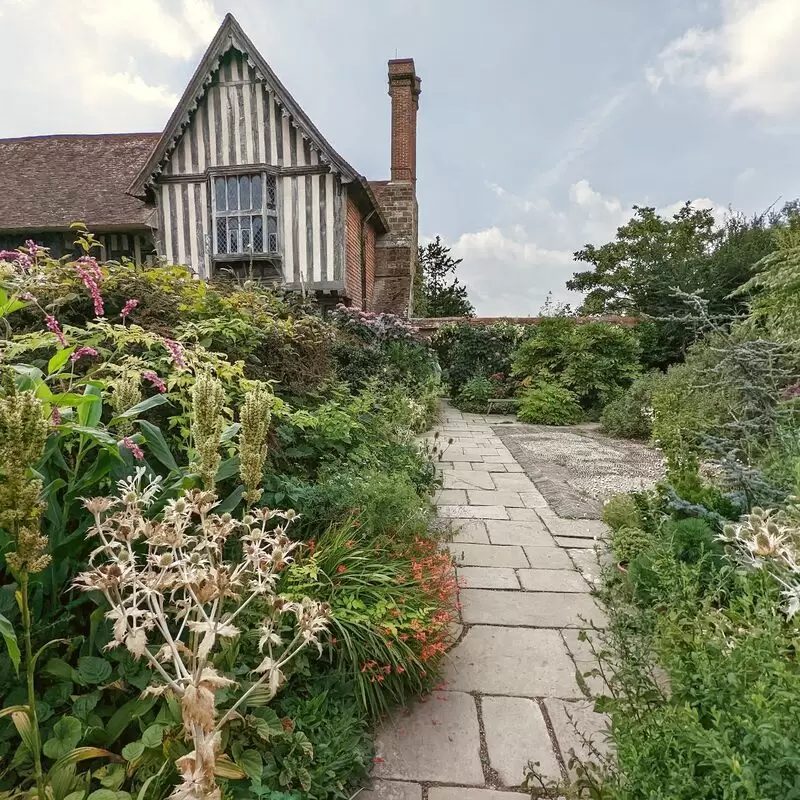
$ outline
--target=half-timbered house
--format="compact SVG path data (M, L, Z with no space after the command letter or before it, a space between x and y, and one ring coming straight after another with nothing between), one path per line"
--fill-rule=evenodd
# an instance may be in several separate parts
M333 148L274 73L235 19L229 13L214 38L161 134L32 137L0 141L0 247L10 247L30 237L60 254L70 245L69 223L82 220L103 242L107 257L188 265L200 278L232 273L246 274L314 294L327 301L340 300L366 309L408 311L417 250L416 155L416 120L420 82L411 58L389 61L389 90L392 112L390 181L368 181Z

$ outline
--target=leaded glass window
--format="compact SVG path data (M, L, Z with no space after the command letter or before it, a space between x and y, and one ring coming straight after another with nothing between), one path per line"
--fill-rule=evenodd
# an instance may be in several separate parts
M213 178L214 221L215 253L225 255L234 254L277 254L279 249L277 210L277 191L276 176L268 173L232 176L217 176Z

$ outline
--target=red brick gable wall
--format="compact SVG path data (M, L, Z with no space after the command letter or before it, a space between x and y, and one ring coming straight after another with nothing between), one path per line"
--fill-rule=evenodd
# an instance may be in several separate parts
M345 264L345 294L352 305L357 307L361 307L361 215L352 199L347 195L346 202Z

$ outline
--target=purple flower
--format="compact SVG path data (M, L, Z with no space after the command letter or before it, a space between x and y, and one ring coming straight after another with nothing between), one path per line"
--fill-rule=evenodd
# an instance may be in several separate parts
M121 312L120 313L120 317L124 320L128 317L131 312L139 305L139 299L130 299L126 301L126 302Z
M8 261L24 270L28 269L32 266L32 262L30 256L23 252L16 250L0 250L0 260Z
M186 364L183 355L181 346L176 341L166 338L163 341L166 348L169 350L176 365L181 368L185 368Z
M59 343L62 347L66 347L68 344L56 318L49 314L45 316L45 321L49 330L54 333Z
M43 249L32 240L30 239L25 241L25 246L27 247L29 255L34 258L36 257L40 249Z
M129 450L136 460L144 460L144 454L141 448L129 437L124 437L121 442L122 446Z
M58 425L61 424L61 416L60 412L58 408L54 406L51 411L51 420L54 425Z
M70 359L73 363L85 356L88 357L94 357L98 355L98 351L91 347L79 347L71 354Z
M166 392L167 388L165 383L153 370L144 370L141 374L143 378L151 383L161 393Z
M37 302L37 298L29 292L24 292L19 295L19 298L22 300L32 302Z

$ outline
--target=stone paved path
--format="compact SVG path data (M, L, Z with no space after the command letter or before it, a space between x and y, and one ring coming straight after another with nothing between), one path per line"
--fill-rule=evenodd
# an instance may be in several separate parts
M588 695L597 684L580 674L592 668L589 646L578 638L586 619L601 627L605 617L592 596L590 583L598 574L593 538L605 531L598 520L562 520L551 509L491 427L502 418L465 414L446 406L439 430L444 453L440 466L444 485L436 499L439 517L457 531L450 546L459 573L463 630L447 661L443 687L413 707L397 713L379 731L373 786L357 796L359 800L506 800L518 791L528 761L539 761L541 773L554 780L566 778L570 747L587 756L577 731L602 749L605 720L593 711Z

